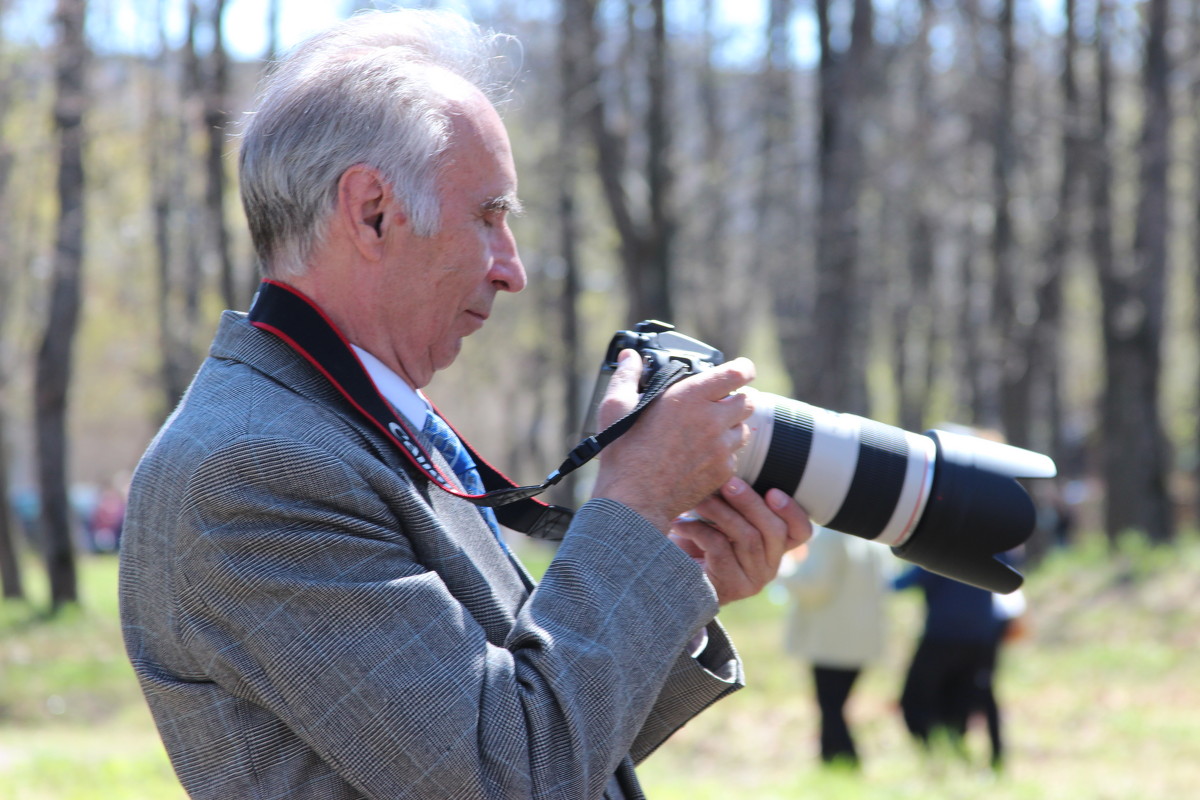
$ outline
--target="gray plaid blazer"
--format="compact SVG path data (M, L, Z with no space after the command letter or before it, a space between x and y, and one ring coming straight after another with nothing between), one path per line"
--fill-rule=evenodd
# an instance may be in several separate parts
M742 683L741 663L718 624L715 594L695 563L639 516L614 501L591 501L581 509L537 589L499 546L474 507L411 475L391 444L353 411L320 374L277 338L252 327L243 315L226 311L210 352L183 401L149 447L133 480L121 556L121 610L127 650L175 769L191 797L230 800L381 798L553 798L642 797L632 767L695 714ZM698 659L681 654L690 637L707 624L710 644Z

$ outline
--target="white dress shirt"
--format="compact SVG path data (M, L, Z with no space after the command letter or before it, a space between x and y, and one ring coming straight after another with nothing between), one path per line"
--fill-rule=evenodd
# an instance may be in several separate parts
M352 344L351 346L384 399L401 412L407 421L419 431L423 428L427 414L432 413L432 407L424 396L376 357L360 347Z

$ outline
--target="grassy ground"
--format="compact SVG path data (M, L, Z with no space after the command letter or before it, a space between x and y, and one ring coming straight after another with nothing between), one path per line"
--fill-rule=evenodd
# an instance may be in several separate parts
M81 604L49 620L33 603L0 602L0 800L182 800L186 797L174 776L123 650L117 613L115 557L88 557L80 563ZM40 570L30 562L24 570L30 598L46 598Z
M805 668L781 655L779 644L783 608L766 595L730 608L724 617L746 659L750 687L711 708L658 752L640 770L652 800L703 800L739 796L761 800L820 796L823 800L937 798L1136 800L1192 796L1200 784L1200 558L1200 541L1192 538L1174 550L1153 550L1131 541L1116 556L1093 544L1058 555L1029 579L1032 631L1006 651L998 684L1011 748L1008 769L998 777L985 767L984 732L972 731L970 760L921 756L906 737L894 703L920 615L918 596L898 595L892 605L892 639L887 660L866 673L850 704L864 762L861 775L825 771L816 765L815 717ZM93 558L81 564L82 607L48 620L27 603L0 603L0 800L178 800L182 797L123 655L116 616L114 559ZM31 596L44 597L44 588L32 585Z
M745 656L750 685L694 722L642 769L651 796L657 800L723 798L736 785L740 795L759 799L819 796L825 800L939 798L1134 800L1194 796L1200 778L1200 546L1191 539L1180 550L1150 550L1131 541L1115 558L1096 545L1057 555L1028 580L1030 632L1024 640L1011 644L1002 657L997 689L1005 716L1010 762L1001 776L986 768L986 733L981 727L968 734L969 762L942 753L932 759L917 751L906 734L895 704L920 617L920 594L898 595L892 603L892 636L887 661L865 673L849 710L865 762L861 776L832 772L816 766L816 721L810 683L802 666L779 656L778 642L783 610L762 598L729 610L726 621Z

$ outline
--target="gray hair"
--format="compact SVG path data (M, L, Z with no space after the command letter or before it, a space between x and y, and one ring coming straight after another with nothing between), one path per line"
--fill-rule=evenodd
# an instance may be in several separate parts
M434 84L446 70L466 80L496 104L506 99L514 72L502 51L516 40L485 30L456 14L439 11L404 9L358 14L297 46L274 70L261 89L256 110L249 114L240 135L239 178L243 204L262 274L272 277L298 276L306 271L311 255L324 237L335 205L339 178L349 167L364 163L379 170L402 204L417 235L430 236L440 228L438 166L450 138L450 122L443 94Z

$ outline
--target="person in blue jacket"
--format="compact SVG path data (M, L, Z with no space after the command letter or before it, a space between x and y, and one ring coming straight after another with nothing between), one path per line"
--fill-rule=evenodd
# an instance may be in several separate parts
M918 588L923 591L926 602L925 626L909 667L899 704L907 728L918 741L927 746L935 732L942 731L956 744L961 746L969 716L981 697L991 695L995 664L996 645L1003 631L1003 623L996 611L993 593L913 566L895 578L892 586L898 590ZM996 734L993 738L993 765L998 767L1002 758L997 708L996 717Z

